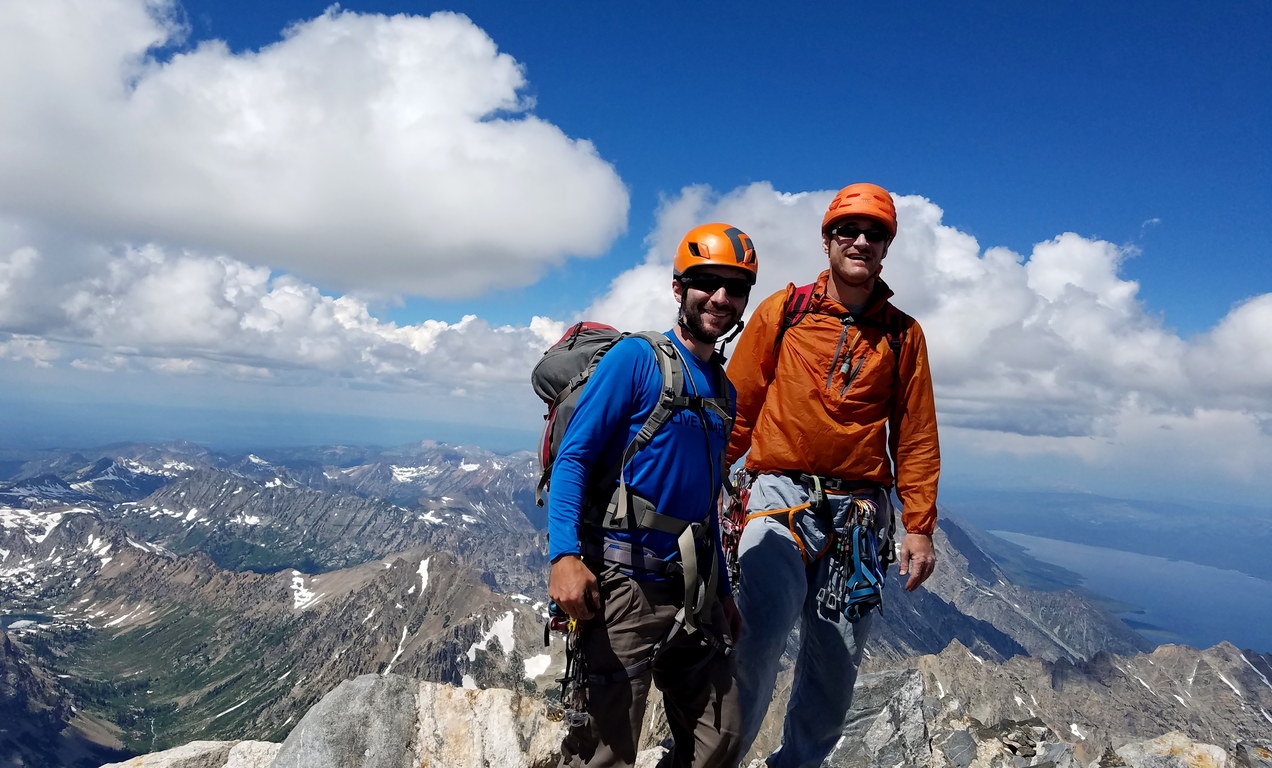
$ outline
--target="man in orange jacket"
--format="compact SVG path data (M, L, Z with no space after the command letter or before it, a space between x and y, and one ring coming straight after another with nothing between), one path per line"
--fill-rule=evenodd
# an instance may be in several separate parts
M746 453L746 468L753 477L739 549L741 581L737 602L746 625L736 649L745 751L749 749L768 708L782 651L797 620L801 644L780 748L767 758L770 768L821 765L843 730L873 611L849 618L831 593L836 532L846 533L845 519L870 519L886 561L893 551L891 494L895 487L902 503L905 534L899 551L899 572L911 592L926 580L936 566L933 543L940 458L931 378L924 335L918 323L889 304L892 292L878 276L898 226L891 194L874 184L854 184L839 191L823 218L822 235L829 266L810 288L788 287L762 301L740 338L727 372L737 389L737 414L727 457L731 463Z

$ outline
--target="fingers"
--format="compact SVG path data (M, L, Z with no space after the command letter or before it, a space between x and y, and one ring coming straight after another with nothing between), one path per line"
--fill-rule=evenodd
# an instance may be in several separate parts
M578 620L592 619L600 602L599 587L595 576L581 560L573 556L565 556L552 565L549 583L549 597L572 617Z
M936 555L931 536L926 534L907 534L902 541L898 562L899 575L909 576L904 586L907 591L914 591L933 573L936 562Z
M913 591L919 587L934 572L935 566L935 557L916 557L911 560L912 567L908 569L909 577L904 586L905 590L909 591ZM901 575L907 575L907 570L903 566L900 571Z

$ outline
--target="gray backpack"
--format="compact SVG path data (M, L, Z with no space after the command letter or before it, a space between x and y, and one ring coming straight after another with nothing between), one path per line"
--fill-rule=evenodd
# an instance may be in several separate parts
M536 504L543 506L544 492L549 490L551 470L567 427L583 389L602 357L621 339L632 336L644 339L654 350L662 376L662 396L638 433L626 447L619 465L603 476L597 486L606 487L608 483L621 478L622 470L637 452L643 448L679 408L708 408L716 411L726 420L726 431L731 425L732 404L726 398L700 398L686 395L683 369L676 346L662 333L650 331L628 334L601 323L581 322L573 326L547 350L531 372L531 383L536 393L548 406L540 449L541 477L536 489ZM718 368L720 391L729 392L722 368Z

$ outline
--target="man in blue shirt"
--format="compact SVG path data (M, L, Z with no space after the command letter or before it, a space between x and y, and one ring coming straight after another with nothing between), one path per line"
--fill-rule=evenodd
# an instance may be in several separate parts
M740 718L729 646L740 630L740 619L724 572L716 509L735 398L713 346L740 322L758 268L751 239L735 227L716 223L693 228L680 243L674 263L672 289L679 306L677 326L665 334L684 373L684 393L687 397L645 445L623 465L623 454L663 396L664 378L658 354L644 338L624 338L604 355L582 392L553 464L548 509L551 562L549 597L583 626L578 645L588 665L587 723L570 729L563 743L561 766L633 766L651 682L660 689L674 742L673 767L734 766L738 760ZM622 519L641 521L642 525L609 525L614 508L632 511ZM604 477L619 465L618 478Z

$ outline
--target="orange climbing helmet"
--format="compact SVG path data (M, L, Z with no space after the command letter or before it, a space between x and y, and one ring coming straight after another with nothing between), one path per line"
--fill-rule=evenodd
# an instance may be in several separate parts
M891 237L895 237L897 232L897 221L895 205L890 194L882 187L869 183L857 183L845 187L838 192L828 208L823 219L822 232L824 233L838 220L851 216L864 216L876 219L885 225Z
M736 268L744 271L751 284L755 284L758 267L755 248L750 237L736 227L722 223L712 223L696 227L687 233L679 245L674 261L674 276L679 277L689 270L701 266L712 265Z

